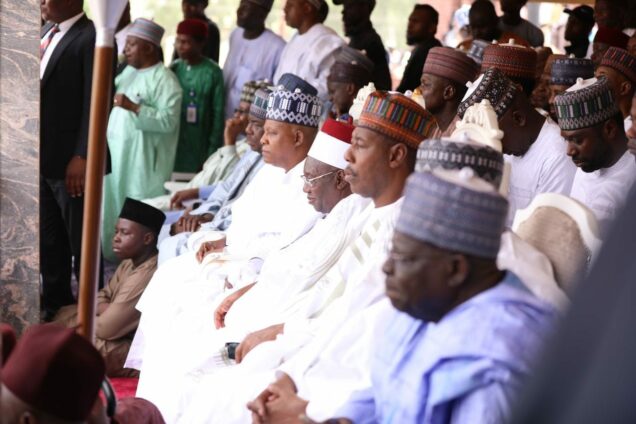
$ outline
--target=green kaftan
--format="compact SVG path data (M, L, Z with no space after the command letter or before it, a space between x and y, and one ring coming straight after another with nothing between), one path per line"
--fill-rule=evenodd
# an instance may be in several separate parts
M181 121L177 151L174 169L175 172L196 172L200 171L204 162L215 150L223 145L224 115L224 86L222 69L213 61L205 57L199 64L191 65L180 59L173 62L170 68L175 72L183 90L183 100L181 110Z
M141 105L138 115L120 107L114 107L111 112L108 125L107 136L112 162L112 173L106 176L104 182L104 194L102 240L103 253L107 259L115 261L112 249L112 239L114 232L114 227L126 197L130 197L139 200L164 194L163 184L170 178L173 169L178 138L180 121L179 116L182 98L182 91L178 81L174 74L160 63L151 67L139 70L128 65L115 80L115 92L124 94L133 102Z

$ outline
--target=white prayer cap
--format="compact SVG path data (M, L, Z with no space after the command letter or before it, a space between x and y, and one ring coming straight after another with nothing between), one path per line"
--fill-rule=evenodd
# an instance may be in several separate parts
M351 144L352 133L355 127L347 122L331 119L327 119L316 137L308 153L308 156L327 164L340 169L345 169L347 162L344 157L345 153Z

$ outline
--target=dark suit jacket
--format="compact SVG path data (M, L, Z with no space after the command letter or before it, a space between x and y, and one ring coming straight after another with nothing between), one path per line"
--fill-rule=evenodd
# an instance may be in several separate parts
M51 56L41 80L40 117L41 121L40 140L40 173L46 178L61 179L65 177L67 165L73 156L77 155L86 158L87 153L89 120L95 39L95 30L93 24L86 16L82 16L68 31L57 45ZM42 29L42 37L51 27L53 23L47 23Z
M413 50L405 68L402 79L396 90L403 93L408 90L413 90L420 86L420 82L424 64L426 60L428 53L431 48L441 46L441 44L438 40L433 38L425 41L416 46Z

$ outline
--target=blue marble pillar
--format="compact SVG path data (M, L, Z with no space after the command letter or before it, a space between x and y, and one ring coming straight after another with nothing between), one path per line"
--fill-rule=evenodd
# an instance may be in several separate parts
M0 321L10 323L20 333L29 325L39 321L39 241L38 237L39 207L38 181L39 153L39 60L40 0L0 0Z

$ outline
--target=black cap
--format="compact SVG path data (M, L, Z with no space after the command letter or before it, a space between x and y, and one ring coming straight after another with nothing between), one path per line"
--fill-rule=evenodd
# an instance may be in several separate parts
M594 9L591 7L586 5L582 5L572 9L565 9L564 12L565 13L575 17L581 21L590 25L594 25L595 21L594 16Z
M159 233L166 217L164 213L160 210L143 202L127 197L125 201L119 216L121 218L136 222L149 228L157 234Z

